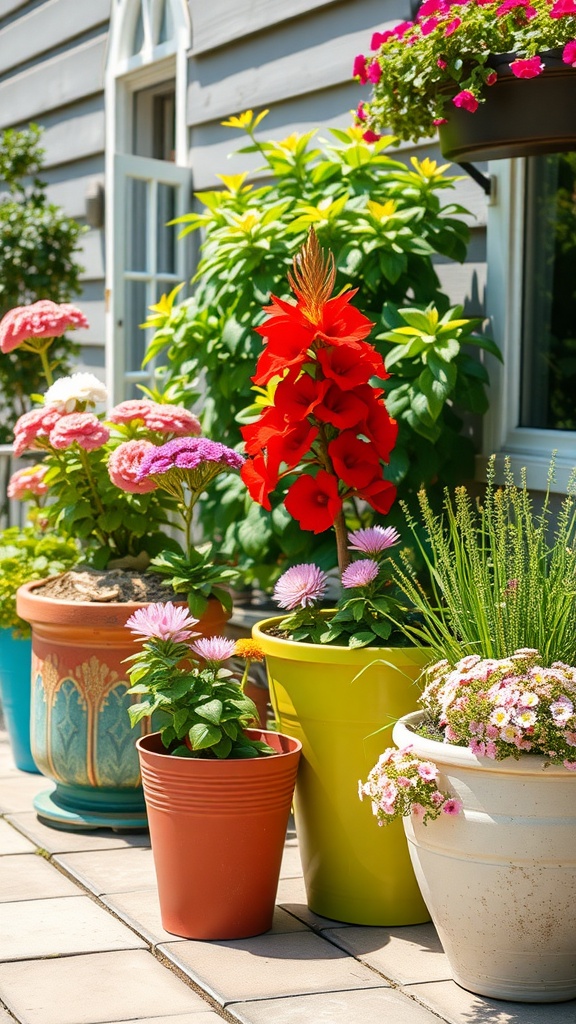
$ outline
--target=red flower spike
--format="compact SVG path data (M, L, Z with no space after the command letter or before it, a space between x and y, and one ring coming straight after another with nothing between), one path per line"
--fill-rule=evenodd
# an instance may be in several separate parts
M284 418L274 406L269 406L262 414L260 419L241 428L241 433L244 440L247 454L254 455L262 451L266 446L270 438L285 432L289 427Z
M374 400L369 407L368 415L362 427L362 431L369 440L373 443L380 458L388 464L390 455L396 443L398 431L398 423L390 417L383 403Z
M318 434L318 427L309 424L307 420L303 420L283 436L279 435L270 438L267 447L267 460L268 472L275 477L277 482L280 466L284 463L289 470L298 465L309 452Z
M367 414L367 406L350 391L343 391L335 384L330 384L322 402L316 406L314 413L316 419L328 423L342 431L357 426L363 422Z
M368 486L381 479L382 475L379 458L374 448L370 443L362 441L357 437L354 431L344 431L328 445L328 453L333 465L335 473L347 486L357 489Z
M274 400L276 409L288 420L298 421L309 416L322 399L327 388L327 383L323 381L317 382L307 373L302 373L296 380L293 374L281 382L276 389Z
M284 504L288 512L300 525L302 529L309 530L316 534L321 533L333 526L335 520L342 507L342 500L338 493L338 483L336 477L321 469L315 477L308 475L300 476L290 487L285 497Z
M384 480L379 480L357 492L359 498L366 501L373 508L378 512L384 515L388 514L396 497L396 487L388 481Z
M330 348L320 348L317 353L318 362L325 377L335 382L343 390L351 390L362 384L366 384L373 375L382 380L388 379L389 375L386 370L383 360L379 353L369 344L362 344L357 348L352 349L342 346Z
M253 458L247 459L241 469L240 474L242 479L246 486L251 498L258 504L268 511L272 511L269 496L276 485L277 480L272 479L268 471L266 464L262 455L257 455Z

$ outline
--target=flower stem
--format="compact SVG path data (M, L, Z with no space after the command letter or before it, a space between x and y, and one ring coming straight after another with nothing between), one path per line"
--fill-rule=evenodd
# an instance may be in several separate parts
M350 557L347 542L347 531L345 522L344 511L340 509L334 522L334 528L336 537L338 564L340 573L342 573L350 563Z
M43 373L48 386L51 386L54 380L47 353L49 348L43 347L38 350L42 366Z

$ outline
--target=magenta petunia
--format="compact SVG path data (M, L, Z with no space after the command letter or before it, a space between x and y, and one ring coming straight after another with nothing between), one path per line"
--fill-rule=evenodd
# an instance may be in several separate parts
M533 57L524 59L518 59L512 62L509 66L515 77L522 79L530 79L536 77L544 71L545 66L540 57L537 55Z
M178 606L169 601L165 603L155 602L138 609L128 618L125 625L132 632L145 639L156 639L178 643L184 642L197 635L192 628L198 624L198 620L191 616L187 607Z
M479 104L478 100L472 92L468 90L462 90L453 98L452 102L456 107L464 109L473 114L477 109Z
M375 84L379 82L382 76L382 69L380 65L377 60L373 60L368 67L367 73L367 77L368 81Z
M358 530L348 533L349 549L359 551L367 555L374 556L391 547L399 543L401 538L397 530L393 527L384 527L378 525Z
M377 562L371 559L363 559L351 563L342 574L342 586L347 589L351 589L366 586L373 582L377 578L379 571L379 567Z
M564 63L573 66L571 67L576 67L576 39L567 43L563 49L562 58Z
M367 60L365 56L359 53L354 60L352 74L359 79L361 84L366 84L368 80Z
M216 666L229 659L234 654L236 642L235 640L220 636L213 636L211 637L202 637L197 640L191 645L191 649L201 658L212 666Z
M461 801L453 798L448 798L442 806L442 813L453 816L460 814L463 808L463 805Z
M444 36L447 37L451 36L460 26L462 22L460 18L456 17L451 21L447 24L444 32Z
M317 565L308 563L303 563L294 566L287 570L278 580L275 586L273 596L279 606L288 610L293 610L298 607L306 607L313 604L324 596L327 583L327 576Z
M576 17L576 0L556 0L550 12L550 17L556 19L568 16Z
M382 137L379 133L375 133L375 132L371 130L367 130L363 133L362 137L366 142L371 143L377 142Z

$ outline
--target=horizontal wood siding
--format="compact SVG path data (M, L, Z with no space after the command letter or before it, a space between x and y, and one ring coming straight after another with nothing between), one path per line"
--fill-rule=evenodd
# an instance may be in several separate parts
M16 21L12 21L5 27L0 29L0 54L2 54L2 75L8 69L38 59L38 55L51 49L61 47L64 41L62 29L65 25L65 38L72 39L107 22L110 9L110 0L93 0L83 3L76 0L49 0L51 1L33 9Z
M313 10L330 5L346 2L350 5L355 0L237 0L232 4L227 0L190 0L188 5L193 29L193 52L198 53L230 45L240 38L249 35L290 19L294 19Z

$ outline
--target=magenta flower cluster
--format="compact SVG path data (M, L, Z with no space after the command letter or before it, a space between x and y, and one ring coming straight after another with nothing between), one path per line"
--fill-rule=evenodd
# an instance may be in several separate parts
M139 480L164 474L174 469L194 470L206 463L213 463L227 469L240 469L245 461L243 456L221 443L202 437L183 437L174 439L147 452L141 462L137 476Z

